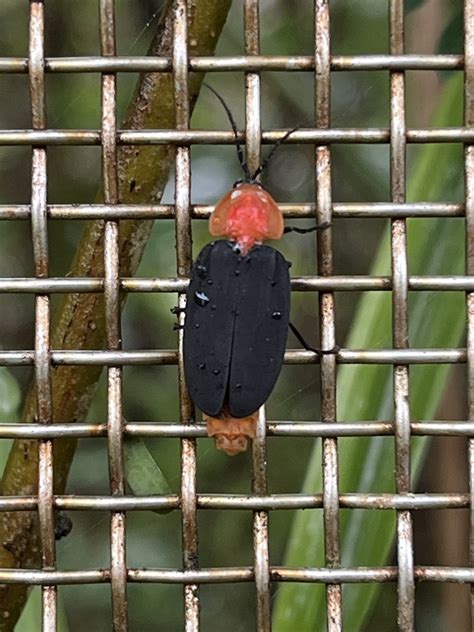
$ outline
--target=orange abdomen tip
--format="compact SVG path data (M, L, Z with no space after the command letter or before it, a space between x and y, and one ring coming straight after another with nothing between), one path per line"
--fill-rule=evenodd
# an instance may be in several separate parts
M228 455L232 456L248 450L249 439L254 439L256 432L256 426L258 418L258 410L247 417L239 418L235 418L230 416L223 419L219 419L205 415L204 416L207 426L207 433L209 437L214 437L216 448L223 451Z

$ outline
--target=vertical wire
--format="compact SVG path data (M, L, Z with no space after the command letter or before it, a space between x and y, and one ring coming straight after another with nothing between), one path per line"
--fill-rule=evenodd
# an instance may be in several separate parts
M101 105L102 119L101 123L102 167L104 198L106 204L115 204L119 203L118 184L116 135L117 125L117 95L116 74L105 72L102 76ZM105 223L104 244L104 296L107 345L108 350L121 350L120 286L119 227L118 221L110 220ZM109 473L111 495L116 496L124 495L125 490L124 460L123 455L122 368L117 365L107 368L107 417ZM111 580L113 627L116 632L125 632L128 628L126 552L126 520L124 512L113 511L111 515ZM101 55L106 56L116 56L115 32L115 0L100 0L100 27Z
M254 566L256 597L256 627L259 632L269 632L271 628L271 591L269 551L269 516L267 511L255 511L253 526ZM254 72L247 72L245 76L246 90L245 108L246 114L246 160L250 173L254 173L261 163L261 83L259 74ZM259 411L255 438L252 443L253 489L254 494L267 494L268 490L266 472L266 421L265 408L263 405ZM244 0L244 27L245 55L260 55L260 35L259 0Z
M406 219L394 219L391 224L392 280L393 344L395 349L404 349L409 347L408 330L408 273ZM391 187L391 202L404 203L406 195L406 131L405 108L405 77L403 72L393 71L390 75L391 117L390 169ZM411 512L406 511L397 511L398 602L397 616L399 629L403 632L412 632L415 628L415 591L413 549L413 530ZM411 491L410 475L410 431L409 382L409 367L405 365L394 365L393 381L395 416L395 467L396 487L397 493L407 493ZM395 55L404 55L404 0L390 0L390 54Z
M323 467L323 500L326 566L336 568L340 565L339 520L338 446L336 438L324 438L322 447ZM315 106L316 128L327 130L330 126L330 13L328 0L315 0L314 8L315 50ZM329 146L316 147L316 223L332 223L331 160L331 152ZM320 371L322 422L336 422L336 354L324 354L321 358ZM321 292L319 298L321 349L330 350L335 347L335 305L333 292ZM340 584L327 584L326 589L327 626L328 632L339 632L342 628L342 593ZM331 276L333 272L332 230L318 231L318 271L321 276Z
M474 125L474 0L464 0L464 58L465 62L464 111L464 126L471 129ZM465 202L466 224L466 275L474 275L474 145L466 145L464 154L465 162ZM468 400L468 421L474 420L474 292L468 292L466 296L467 318L467 366ZM471 505L470 510L470 558L471 568L474 564L474 440L470 438L468 444L468 463ZM471 584L471 627L474 627L474 584Z
M47 278L49 265L47 214L47 162L46 149L42 147L32 147L31 216L33 248L36 278ZM35 296L35 373L37 400L37 419L40 424L47 424L53 422L53 413L50 360L50 328L51 310L50 297L46 294ZM52 440L40 440L38 446L38 511L43 569L54 570L56 563L53 497L54 493L53 444ZM33 129L40 130L46 128L46 110L44 64L44 1L34 0L30 2L29 48L29 57L28 61ZM55 632L57 625L57 586L42 586L42 630L49 632Z
M196 439L184 437L181 441L181 494L183 565L185 570L194 570L198 568L198 547L196 485ZM190 153L188 147L178 145L176 149L175 162L175 198L177 271L179 277L190 277L192 262L192 249L190 203ZM189 130L188 49L188 8L186 0L176 0L174 9L172 58L175 104L176 129L180 131ZM195 423L195 411L185 383L183 357L183 329L178 329L178 368L180 411L180 421L186 423ZM184 584L184 611L186 632L198 632L200 611L198 584ZM185 294L179 294L178 307L185 308ZM180 312L180 325L184 324L184 313Z

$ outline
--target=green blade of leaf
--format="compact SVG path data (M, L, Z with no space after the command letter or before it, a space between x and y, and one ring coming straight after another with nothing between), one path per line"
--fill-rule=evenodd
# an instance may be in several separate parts
M409 270L411 275L462 274L464 267L464 226L461 219L413 219L408 222L408 244ZM394 492L394 438L374 437L339 439L340 492ZM387 366L341 366L338 375L338 419L343 420L393 420L392 385L392 368ZM462 293L447 292L429 294L417 292L411 294L409 303L410 345L416 347L456 347L464 333L465 303ZM395 512L381 511L351 510L341 512L341 560L343 566L381 566L386 565L393 549L395 530ZM408 199L432 201L461 199L463 183L463 147L456 145L425 145L420 149L409 180ZM294 631L295 621L302 632L326 629L325 586L313 584L284 584L278 589L274 619L274 632ZM361 299L347 343L348 348L391 347L391 294L371 292ZM321 510L298 512L292 526L285 562L286 566L324 566L324 535ZM449 367L444 365L410 367L410 404L412 419L432 419L443 394ZM343 597L343 614L346 625L353 632L362 631L380 588L377 584L345 586ZM462 119L462 76L459 72L446 83L433 122L434 126L459 125ZM303 489L303 493L321 493L322 487L321 444L316 442ZM390 274L390 238L388 229L383 238L371 272L374 276ZM416 481L428 443L426 438L412 439L411 448L412 475Z
M162 495L173 493L165 476L143 440L140 438L132 438L127 438L124 442L124 452L126 479L134 495L139 496ZM170 509L160 510L155 513L169 513Z

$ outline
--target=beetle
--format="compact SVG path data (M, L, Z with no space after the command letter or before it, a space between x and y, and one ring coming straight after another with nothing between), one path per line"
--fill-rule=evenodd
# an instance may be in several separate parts
M308 232L328 225L320 225L307 229L285 228L282 213L275 201L257 180L277 148L295 129L287 133L274 147L260 167L252 175L245 162L232 114L220 95L207 85L225 108L235 135L238 157L245 175L217 204L209 219L209 232L214 237L224 237L205 246L195 261L186 295L184 331L184 361L185 379L190 396L203 415L206 422L208 436L214 437L217 448L231 455L247 450L249 439L255 438L258 410L271 394L282 367L288 331L290 327L304 347L312 350L290 322L290 265L279 251L262 243L268 239L280 239L285 231Z

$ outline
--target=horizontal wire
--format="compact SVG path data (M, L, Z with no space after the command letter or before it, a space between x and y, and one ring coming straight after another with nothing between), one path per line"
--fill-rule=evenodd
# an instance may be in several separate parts
M327 583L349 583L388 582L395 581L398 576L397 567L386 567L372 568L366 567L344 568L292 568L275 566L270 568L271 580L276 581ZM131 582L179 584L232 583L254 581L253 567L230 567L228 568L205 568L194 570L154 569L149 568L127 569L127 580ZM68 585L105 583L110 581L110 569L100 569L57 571L22 569L0 569L0 582L6 584L43 585ZM474 583L474 569L461 567L414 566L415 578L419 581L463 583Z
M350 583L395 581L398 576L397 569L392 567L379 568L329 569L314 569L308 568L294 569L283 567L272 567L272 581L316 582L321 583ZM415 579L420 581L464 583L471 583L474 578L474 569L468 568L414 566Z
M466 363L466 349L452 348L438 349L339 349L336 354L338 363L343 364L453 364ZM51 350L51 362L55 365L91 365L114 366L145 365L172 365L177 364L178 358L176 350L160 350L129 351L125 350L110 351L106 350ZM25 366L34 364L35 353L31 350L0 351L0 366ZM284 364L314 364L319 363L319 355L312 351L290 349L285 352Z
M287 421L267 421L267 435L283 437L333 437L394 436L393 422L336 422L326 423L318 421L293 422ZM105 423L74 423L53 423L45 427L34 424L0 423L0 438L50 439L63 437L75 438L107 437L107 427ZM198 423L192 425L166 422L129 422L124 425L124 433L129 436L171 438L194 437L207 437L206 425ZM462 421L415 421L411 423L411 434L419 436L474 436L474 422Z
M461 55L427 55L421 54L399 55L381 55L331 56L330 65L332 71L377 70L463 70L465 58ZM83 57L45 58L45 71L55 73L128 72L172 72L172 59L165 57L124 56L111 57L89 56ZM190 71L200 72L247 71L314 71L314 56L266 56L262 55L248 56L241 55L224 57L190 57L188 66ZM28 58L0 58L0 73L28 73Z
M390 510L408 509L413 510L440 509L461 509L470 507L470 497L468 493L424 494L372 494L350 493L339 495L339 503L342 508ZM323 507L323 494L306 495L300 494L246 495L198 494L196 500L198 509L215 510L275 510L318 509ZM55 509L67 511L124 511L165 510L178 509L181 505L179 495L165 495L143 496L55 496L52 503ZM0 497L0 511L35 511L38 507L38 497L11 497Z
M185 146L194 145L235 145L235 137L233 132L217 130L118 130L116 143L124 145L176 144ZM328 129L298 129L287 139L286 144L303 144L328 145L340 143L351 144L386 144L390 142L390 130L386 128L332 128ZM0 146L33 145L76 145L80 146L101 145L101 132L97 130L37 130L25 129L23 130L0 130ZM450 127L447 128L417 129L407 130L407 143L474 143L474 128ZM262 131L262 144L274 144L288 134L289 130ZM246 135L242 132L237 133L238 140L244 141Z
M375 203L336 203L332 205L332 214L334 218L383 218L406 217L464 217L464 205L459 203L434 203L426 202L398 204L381 202ZM175 219L174 205L144 205L66 204L48 205L48 218L53 219L78 219L83 220L104 219ZM303 218L314 219L315 213L315 204L309 204L283 203L278 205L286 218ZM7 220L31 220L31 211L29 205L0 205L0 219ZM192 205L191 210L193 219L208 219L214 208L210 205Z
M50 293L93 293L104 292L104 281L100 278L49 277L42 279L27 277L2 277L0 281L0 293L31 293L35 294ZM388 291L392 289L392 282L390 277L345 276L312 277L295 277L291 279L291 287L293 291ZM408 281L408 289L415 291L474 291L474 276L452 276L430 276L422 277L418 276L410 277ZM120 278L120 287L122 291L134 293L159 292L185 292L190 281L182 278L134 278Z

